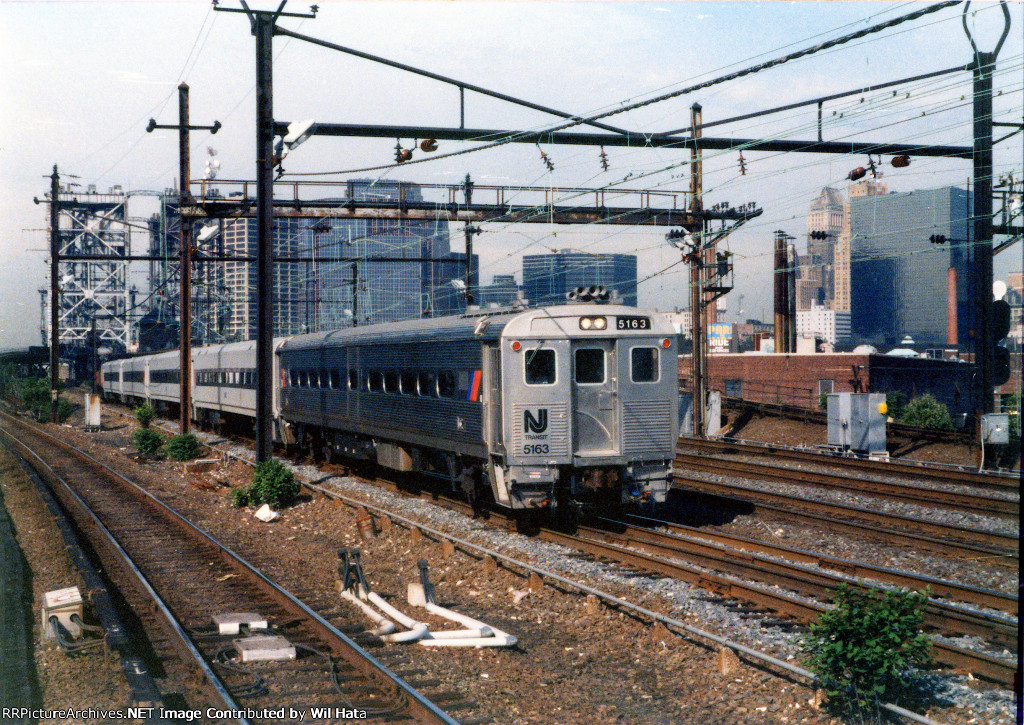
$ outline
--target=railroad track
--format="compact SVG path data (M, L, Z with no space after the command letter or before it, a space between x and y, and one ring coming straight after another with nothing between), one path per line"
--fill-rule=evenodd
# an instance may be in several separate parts
M967 467L893 459L880 461L830 453L826 451L816 451L734 439L712 439L684 437L679 440L679 446L714 452L753 455L767 455L774 459L807 462L819 465L839 468L845 471L856 470L872 475L887 476L896 475L932 483L949 483L976 488L980 490L1020 492L1020 476L1014 473L982 472Z
M868 495L877 498L929 507L948 508L966 512L1019 520L1019 500L985 494L967 493L947 489L910 485L876 480L848 474L833 474L755 462L719 458L709 459L705 456L681 453L675 457L675 466L688 470L704 471L827 489Z
M806 623L815 619L826 607L816 602L808 601L709 570L719 568L736 575L760 579L812 597L825 598L841 579L820 571L784 562L772 569L765 556L755 565L748 563L754 558L738 549L716 552L718 557L700 556L696 553L702 547L683 544L683 537L662 535L639 527L630 527L627 533L583 528L576 536L544 528L539 533L541 538L637 569L687 581L715 593L791 618L792 622L776 620L779 624ZM975 612L939 601L934 601L929 604L928 625L933 629L950 633L980 636L998 644L1012 647L1016 639L1016 623L1008 619ZM1014 666L1000 659L936 641L935 650L937 661L1004 684L1012 683ZM973 595L985 601L975 602L983 606L997 604L1004 609L1010 608L1009 599L991 591L987 600L983 591L979 590ZM471 512L466 503L443 497L430 497L434 502L467 513ZM500 514L492 513L491 521L512 528L513 522ZM681 556L701 560L697 566L668 558ZM393 484L380 478L376 483L397 492L402 492ZM642 553L630 547L655 549L658 555ZM329 487L312 485L312 489L322 493L330 491ZM957 589L959 585L931 580L946 585L948 591ZM390 524L391 517L378 511L378 516L387 517ZM961 593L971 589L960 586Z
M580 527L575 535L543 527L537 533L539 538L643 571L685 581L719 596L728 598L787 617L800 624L810 623L828 608L824 605L740 579L735 576L749 577L820 599L827 598L838 583L846 580L788 562L775 562L763 557L753 564L753 557L736 549L727 552L721 548L710 557L707 547L686 546L682 539L631 526L627 535L590 527ZM1000 646L1015 647L1017 624L1009 619L969 611L931 600L925 618L931 628L945 632L983 636ZM973 651L933 639L933 654L937 662L1006 685L1013 684L1015 665L987 654ZM467 503L445 497L433 497L433 502L471 515L472 511ZM497 525L513 527L513 520L493 511L489 516ZM632 547L652 549L656 554L641 552ZM773 620L777 624L788 625L786 621ZM722 575L708 569L729 572Z
M820 501L787 493L767 491L742 485L709 481L682 474L677 470L673 484L674 488L716 496L745 503L775 515L834 530L847 532L905 546L921 548L955 557L988 561L998 565L1016 569L1019 564L1019 537L970 527L944 524L929 520L826 501Z
M106 532L106 550L119 550L140 583L152 596L150 615L159 614L165 625L157 641L171 640L181 662L203 683L204 705L229 711L256 712L230 719L240 722L274 721L271 713L284 706L306 711L306 722L310 722L310 705L330 707L332 712L365 711L370 720L410 719L417 722L454 724L455 720L379 662L332 623L329 610L322 616L205 532L131 481L74 447L18 419L1 414L0 429L52 486L62 502L90 532ZM213 625L211 614L254 612L267 621L269 635L284 636L295 649L296 659L239 663L239 634L221 636ZM324 723L344 719L340 716L324 718ZM342 619L336 610L333 622Z

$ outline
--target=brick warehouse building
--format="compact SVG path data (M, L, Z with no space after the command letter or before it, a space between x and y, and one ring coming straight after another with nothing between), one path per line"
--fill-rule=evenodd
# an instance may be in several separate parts
M975 365L956 361L866 353L776 354L741 353L713 355L708 358L709 386L728 397L742 397L745 401L783 404L818 409L819 394L834 392L901 392L909 399L928 393L947 406L952 416L970 412L970 384ZM680 380L685 388L689 386L691 363L688 355L679 357Z

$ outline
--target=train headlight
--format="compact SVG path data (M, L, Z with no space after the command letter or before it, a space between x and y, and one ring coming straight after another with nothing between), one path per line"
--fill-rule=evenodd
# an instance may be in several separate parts
M594 323L594 329L601 330L606 329L607 325L607 320L603 317L594 318L593 325Z
M593 327L594 321L592 318L587 318L585 317L580 319L579 327L583 330L589 330Z

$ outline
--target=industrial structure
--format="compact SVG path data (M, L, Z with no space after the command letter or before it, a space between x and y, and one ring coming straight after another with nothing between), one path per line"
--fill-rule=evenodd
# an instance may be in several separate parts
M51 295L50 289L41 289L41 331L43 345L49 344L55 321L65 359L72 362L79 375L83 375L95 348L103 348L116 354L131 348L135 340L130 319L134 295L129 278L129 260L131 245L131 225L127 210L129 197L120 186L113 186L104 194L91 185L83 191L74 191L70 185L58 185L58 201L51 216L52 235L51 242L57 249L58 263L52 275L57 285L57 295ZM51 308L54 297L57 301L55 313Z

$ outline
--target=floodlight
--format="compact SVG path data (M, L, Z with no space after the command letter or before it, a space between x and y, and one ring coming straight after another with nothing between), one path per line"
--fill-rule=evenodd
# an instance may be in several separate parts
M317 123L312 119L294 122L288 125L288 132L283 139L284 144L291 150L309 138L316 131Z
M219 229L217 225L207 224L201 228L197 236L197 241L201 243L207 241L212 238L218 233Z
M449 282L457 291L463 292L467 289L466 284L463 280L459 279L453 279Z

